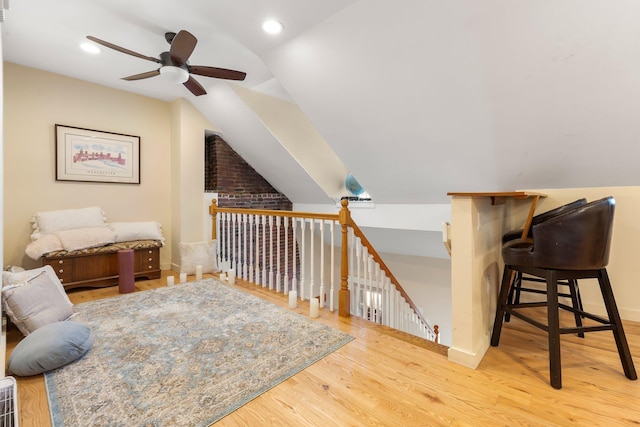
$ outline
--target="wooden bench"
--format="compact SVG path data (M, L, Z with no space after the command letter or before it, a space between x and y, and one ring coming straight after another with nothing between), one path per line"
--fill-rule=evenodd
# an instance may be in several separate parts
M118 258L118 251L124 249L134 249L134 278L156 279L161 277L160 262L160 249L162 242L155 240L138 240L140 241L123 242L92 248L68 252L64 251L57 251L46 254L42 257L43 265L51 265L62 283L65 290L82 287L106 287L118 284L119 277Z

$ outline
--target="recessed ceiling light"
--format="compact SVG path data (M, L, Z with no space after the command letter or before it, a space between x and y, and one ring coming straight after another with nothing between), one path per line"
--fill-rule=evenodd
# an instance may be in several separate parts
M270 34L278 34L282 32L284 28L283 24L278 21L274 20L268 20L263 22L262 27L264 31Z
M94 54L100 53L100 49L94 44L90 43L82 43L80 46L83 51Z

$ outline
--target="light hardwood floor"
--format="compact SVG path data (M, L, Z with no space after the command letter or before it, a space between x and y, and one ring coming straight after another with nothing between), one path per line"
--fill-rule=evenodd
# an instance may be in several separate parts
M569 336L562 336L562 359L563 389L555 390L549 385L546 336L540 331L517 319L505 324L499 348L490 348L477 370L450 363L443 354L422 347L421 340L412 339L356 318L346 319L324 310L317 320L353 335L356 339L222 419L218 426L502 426L615 426L640 424L640 381L630 381L624 377L611 332L590 333L585 339ZM48 406L43 375L27 378L18 378L20 421L22 427L50 426ZM118 295L116 286L110 288L70 291L70 298L77 303ZM625 328L636 366L640 369L640 324L626 321ZM287 306L285 297L256 286L239 282L236 286L281 306ZM136 292L165 285L164 272L162 279L136 282ZM8 353L14 348L22 335L12 326L8 335ZM308 304L300 303L295 311L308 315Z

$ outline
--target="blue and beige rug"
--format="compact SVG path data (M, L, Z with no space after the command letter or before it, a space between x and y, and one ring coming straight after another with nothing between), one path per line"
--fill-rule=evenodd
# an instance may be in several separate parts
M76 315L73 320L88 324L94 331L94 345L82 359L45 375L45 380L53 426L111 426L208 426L276 385L349 342L352 337L337 330L233 288L214 279L200 281L75 305Z

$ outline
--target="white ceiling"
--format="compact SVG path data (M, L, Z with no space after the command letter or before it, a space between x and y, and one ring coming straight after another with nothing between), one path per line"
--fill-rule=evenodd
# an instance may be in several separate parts
M640 156L640 121L635 117L640 109L640 3L635 0L556 0L548 3L535 0L401 0L170 0L13 0L2 27L4 60L166 100L185 97L222 131L226 141L294 203L324 203L329 199L247 108L239 105L226 81L197 77L210 94L195 99L182 85L172 86L158 77L136 82L122 81L120 77L155 69L154 63L103 48L99 56L89 56L77 47L89 34L150 57L168 49L163 33L187 29L199 39L189 63L247 71L247 79L241 85L295 102L377 203L447 203L447 191L467 191L626 185L640 185L637 163ZM276 18L285 24L285 32L277 37L265 35L259 26L265 18Z

